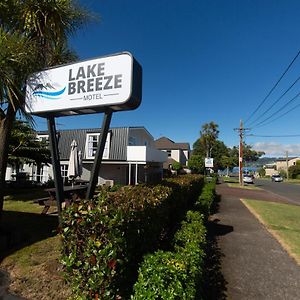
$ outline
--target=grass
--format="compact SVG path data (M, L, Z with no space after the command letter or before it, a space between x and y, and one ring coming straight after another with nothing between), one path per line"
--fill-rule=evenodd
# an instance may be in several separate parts
M26 201L31 201L34 199L36 199L46 197L48 196L47 192L45 192L43 188L39 187L35 188L30 188L15 189L17 188L11 189L11 188L6 190L6 193L5 200L9 200Z
M278 203L254 200L249 200L243 200L243 202L249 209L266 227L278 240L291 256L294 258L300 266L300 206Z
M32 202L32 198L43 197L40 190L26 190L27 193L19 191L7 197L4 203L4 210L1 223L0 234L0 268L8 271L11 277L10 293L11 292L27 299L61 300L66 299L70 296L70 289L65 284L61 274L61 265L59 264L60 250L60 241L57 232L58 221L56 216L50 215L41 215L42 207ZM2 243L7 245L4 250L2 246Z
M300 184L300 180L298 179L287 179L289 180L285 179L284 178L284 182L294 184Z
M230 187L237 188L239 188L251 190L260 190L262 189L258 187L253 184L245 184L242 186L238 183L240 182L229 182L226 184Z

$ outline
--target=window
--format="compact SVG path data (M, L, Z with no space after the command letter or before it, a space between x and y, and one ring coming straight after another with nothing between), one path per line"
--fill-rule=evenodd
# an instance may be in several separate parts
M96 154L97 150L98 142L100 134L101 133L96 133L92 134L87 134L86 151L86 158L94 158ZM109 159L110 143L110 131L107 136L103 154L103 159Z
M64 181L67 179L68 175L67 176L68 170L68 165L61 165L61 174L63 178L63 182Z
M129 138L128 145L131 146L135 146L136 144L136 138L131 136Z
M167 150L166 153L167 151L168 157L171 157L171 150Z
M98 138L100 136L96 135L91 135L89 136L88 137L88 157L94 157L96 153L97 150Z

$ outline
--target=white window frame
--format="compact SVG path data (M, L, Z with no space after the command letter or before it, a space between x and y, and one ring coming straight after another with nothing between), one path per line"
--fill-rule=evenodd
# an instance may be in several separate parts
M90 139L96 137L97 141L97 147L98 145L98 144L100 133L87 133L86 137L85 156L86 159L93 159L95 158L96 150L92 151L95 153L91 153L91 142L93 141ZM103 159L109 159L110 148L111 132L108 132L103 153Z
M64 180L68 178L68 164L62 164L60 165L61 169L61 175Z

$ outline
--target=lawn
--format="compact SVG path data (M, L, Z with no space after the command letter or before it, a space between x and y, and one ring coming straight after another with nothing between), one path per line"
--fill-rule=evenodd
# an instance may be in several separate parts
M261 190L261 188L257 187L253 184L245 184L242 186L238 183L227 183L227 184L229 187L238 188L253 190Z
M61 300L66 299L70 296L70 292L61 275L61 267L58 260L60 255L60 241L57 232L57 216L53 215L41 215L42 207L32 202L32 199L38 198L44 196L41 190L27 190L22 192L19 191L6 197L4 204L4 211L0 231L0 243L6 244L6 248L0 247L0 268L8 271L11 278L10 292L28 299L49 299Z
M298 263L300 266L300 206L278 203L254 200L248 200L243 200L243 202L249 209L266 227L279 241L282 245L288 252Z

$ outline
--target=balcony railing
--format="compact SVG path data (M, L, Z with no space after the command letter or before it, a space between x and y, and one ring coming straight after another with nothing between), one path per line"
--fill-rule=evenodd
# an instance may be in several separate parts
M168 156L166 152L161 151L151 147L143 146L127 146L127 161L146 162L162 162L160 163L167 161Z

